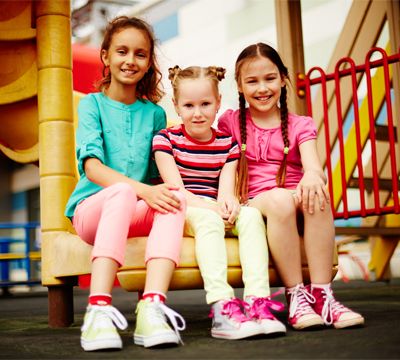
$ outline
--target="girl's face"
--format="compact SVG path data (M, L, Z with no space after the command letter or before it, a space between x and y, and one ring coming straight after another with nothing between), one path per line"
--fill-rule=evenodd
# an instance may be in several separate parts
M261 116L277 110L277 105L280 98L281 90L285 83L276 65L272 61L265 57L258 56L258 57L244 61L240 69L238 85L239 92L242 92L253 114Z
M128 86L136 88L137 83L141 80L150 67L151 52L150 43L146 33L133 27L129 27L121 30L113 35L110 46L108 50L102 50L102 54L101 54L104 64L110 68L111 80L110 86L114 87L117 86Z
M186 79L180 80L178 87L177 99L174 99L174 103L176 111L181 118L185 127L186 132L193 138L200 141L209 141L212 137L212 133L211 126L215 120L216 114L219 110L221 97L216 92L215 86L211 80L206 78L199 78L197 79Z

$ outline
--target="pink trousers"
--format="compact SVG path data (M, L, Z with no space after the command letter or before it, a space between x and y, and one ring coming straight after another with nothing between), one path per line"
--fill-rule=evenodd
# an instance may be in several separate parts
M180 255L186 208L186 203L184 195L178 191L173 192L181 200L181 209L175 213L162 214L150 208L144 200L139 200L133 188L125 183L117 183L102 190L86 199L77 206L73 219L73 225L78 235L87 243L93 245L92 260L98 257L106 257L114 259L121 265L124 261L127 238L138 236L148 236L145 258L146 262L155 258L169 258L178 265Z

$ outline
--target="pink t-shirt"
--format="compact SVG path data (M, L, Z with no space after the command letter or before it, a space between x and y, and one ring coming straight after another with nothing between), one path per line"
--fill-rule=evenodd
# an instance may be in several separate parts
M248 161L249 183L249 198L253 198L260 193L273 188L277 187L276 179L276 175L283 159L283 150L284 146L282 137L280 127L269 129L263 129L259 127L252 121L249 110L247 108L246 113L247 122L246 126L247 132L246 157ZM288 132L290 145L287 160L287 171L285 183L285 188L294 189L303 176L303 172L299 148L299 145L308 140L316 139L317 135L316 127L312 118L289 113L288 122ZM218 119L218 129L233 137L241 146L241 142L239 120L239 110L228 110Z

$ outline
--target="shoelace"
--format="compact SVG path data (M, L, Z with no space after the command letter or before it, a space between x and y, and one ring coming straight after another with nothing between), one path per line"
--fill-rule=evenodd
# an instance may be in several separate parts
M119 329L124 330L128 327L128 323L124 316L120 313L118 309L110 305L106 306L98 306L94 305L90 311L89 311L87 319L86 318L82 327L82 331L86 331L92 324L94 320L96 313L104 318L108 318L112 320L112 321Z
M154 306L148 308L155 310L148 313L149 317L153 322L158 323L163 323L168 319L172 326L174 331L178 338L180 343L183 345L184 344L180 336L179 331L185 330L186 326L185 321L182 316L162 303L154 300L153 304ZM178 323L179 320L180 326Z
M290 299L289 316L291 318L297 313L301 315L308 313L310 309L310 303L315 303L315 299L313 295L309 293L305 287L299 284L293 289L288 291L291 297Z
M344 310L345 311L349 311L349 309L347 308L339 302L334 298L332 290L327 291L323 290L322 291L323 298L324 300L324 304L321 313L321 315L325 323L325 324L330 325L334 322L333 321L334 316Z
M276 311L284 311L284 303L271 299L279 294L283 291L278 291L268 297L256 298L252 304L250 309L249 314L252 318L261 319L273 319L275 318L269 309Z
M229 318L233 318L235 321L244 322L249 320L250 319L246 316L245 311L250 311L250 306L248 303L236 298L227 301L223 304L221 313L228 316Z

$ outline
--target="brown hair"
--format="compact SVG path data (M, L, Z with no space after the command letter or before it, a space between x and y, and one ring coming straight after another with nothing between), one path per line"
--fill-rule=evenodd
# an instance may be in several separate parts
M108 52L114 35L115 34L127 28L134 28L144 32L147 36L150 46L150 65L149 69L142 79L138 83L136 89L138 98L145 98L155 103L156 103L163 97L164 93L161 87L161 79L162 75L156 60L155 53L155 38L151 26L141 19L135 17L119 16L109 22L105 30L104 38L101 47L100 54L102 54L104 50ZM103 66L103 77L97 84L97 88L101 91L109 87L111 80L111 75L101 56L100 55Z
M247 138L246 123L246 101L243 93L239 92L239 115L241 143L242 143L240 159L239 160L238 179L236 189L237 195L242 202L247 201L248 193L248 167L247 160L245 155ZM246 60L258 57L263 57L267 58L276 65L282 78L289 81L288 71L277 51L267 44L262 43L258 43L246 47L239 55L236 61L235 68L235 79L238 84L240 81L240 71L243 64ZM277 185L282 188L285 184L287 155L289 147L288 124L287 90L285 86L281 88L280 103L281 127L281 131L284 144L284 157L276 177Z
M174 98L177 99L178 95L178 88L180 80L187 79L191 79L206 78L210 79L215 87L216 93L218 95L218 85L220 80L224 79L226 70L224 68L212 66L206 67L193 66L182 69L177 65L174 67L169 69L169 79L172 85Z

